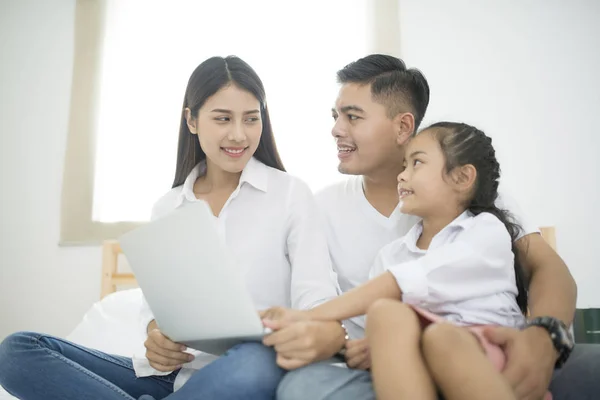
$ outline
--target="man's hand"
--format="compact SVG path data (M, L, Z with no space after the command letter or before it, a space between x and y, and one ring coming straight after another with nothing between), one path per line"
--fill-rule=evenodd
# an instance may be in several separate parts
M259 312L261 319L268 321L272 321L295 322L309 320L309 315L307 311L303 311L290 309L282 307L273 307L266 310Z
M485 335L492 343L502 347L507 358L505 367L502 373L513 389L517 400L537 400L542 399L549 386L558 355L547 331L538 327L530 327L522 331L510 328L486 328Z
M346 342L346 352L345 356L348 367L356 369L367 370L371 368L371 362L370 353L367 340L365 339L359 339L357 340L350 340Z
M328 359L337 353L344 345L346 333L339 322L301 321L297 322L275 321L266 320L262 322L275 332L263 338L263 343L267 346L273 347L277 352L277 364L281 367L288 370L296 369L314 362Z
M184 353L185 346L174 342L161 333L154 321L148 325L148 336L144 344L146 348L146 357L149 361L151 366L155 369L162 372L171 372L181 368L183 364L191 361L195 358L190 354Z

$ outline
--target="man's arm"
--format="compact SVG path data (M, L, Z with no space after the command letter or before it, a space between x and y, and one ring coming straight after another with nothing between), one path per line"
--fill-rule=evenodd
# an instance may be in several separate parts
M529 308L531 317L542 316L550 316L560 319L568 326L572 323L575 311L577 292L576 284L565 263L560 257L539 234L530 234L518 240L517 245L520 254L519 258L524 269L530 279L529 290Z
M573 319L576 303L577 287L565 263L539 234L530 234L516 241L520 252L519 258L526 273L530 277L529 292L529 308L531 317L544 316L551 316L561 320L569 326ZM521 331L507 328L492 328L485 332L491 342L502 347L507 357L507 363L503 371L503 375L513 389L517 400L529 400L542 398L548 387L559 355L555 349L548 333L545 329L534 326Z
M498 208L509 211L522 228L522 237L515 242L520 253L519 259L529 279L529 291L528 296L530 317L545 316L550 316L560 319L567 325L571 324L574 316L577 291L576 285L566 265L558 255L538 233L538 226L531 221L519 206L515 199L500 185L498 198L496 204Z

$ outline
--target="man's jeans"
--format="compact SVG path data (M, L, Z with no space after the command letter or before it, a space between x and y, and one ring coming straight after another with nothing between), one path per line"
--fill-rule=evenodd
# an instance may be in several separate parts
M311 365L294 371L288 372L279 385L277 396L277 400L302 400L306 399L317 400L375 400L370 372L341 368L321 363ZM591 400L600 399L600 344L578 344L563 368L555 372L550 388L553 395L553 400Z
M101 400L122 399L133 400L147 394L157 399L165 398L169 400L192 399L274 399L277 386L285 372L275 364L275 351L258 343L247 343L236 346L226 354L194 374L178 392L173 393L173 385L177 372L164 376L136 378L131 359L107 354L80 346L59 338L30 332L20 332L7 337L0 345L0 384L15 397L27 400Z

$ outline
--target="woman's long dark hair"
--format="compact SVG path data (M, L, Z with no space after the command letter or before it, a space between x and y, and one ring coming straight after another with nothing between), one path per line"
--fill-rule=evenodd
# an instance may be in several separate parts
M496 157L491 138L487 136L480 130L472 126L463 123L447 122L438 122L424 129L431 132L438 141L446 160L445 168L447 173L457 167L470 164L474 166L477 172L473 196L467 207L474 215L487 212L497 217L505 226L512 240L512 250L514 254L514 264L516 283L518 291L517 302L524 314L527 310L527 284L524 272L519 260L519 252L515 244L522 229L509 212L498 208L495 203L498 196L498 190L500 174L500 167Z
M253 94L260 103L260 108L262 123L262 134L254 157L266 165L280 170L285 171L276 146L266 102L265 90L262 82L254 70L240 58L233 56L226 57L212 57L203 62L194 70L188 82L182 108L178 145L176 172L172 188L182 185L189 174L198 163L206 159L206 155L200 146L197 136L190 132L185 116L185 109L189 107L192 116L197 117L199 110L208 99L221 89L232 84Z

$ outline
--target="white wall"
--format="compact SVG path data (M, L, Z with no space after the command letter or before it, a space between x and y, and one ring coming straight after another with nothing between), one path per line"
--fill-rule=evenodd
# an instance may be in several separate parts
M100 248L58 248L62 172L68 120L73 54L75 0L0 0L0 164L0 340L15 330L32 330L65 336L74 326L99 295L100 269Z
M445 119L465 121L477 125L493 137L503 171L503 181L528 215L538 224L556 226L559 252L567 262L578 284L579 290L578 307L600 306L600 254L597 250L600 236L600 177L598 121L600 106L600 2L593 0L560 1L556 0L511 0L474 2L467 0L400 0L402 56L409 65L419 68L426 76L431 86L431 100L425 123Z

